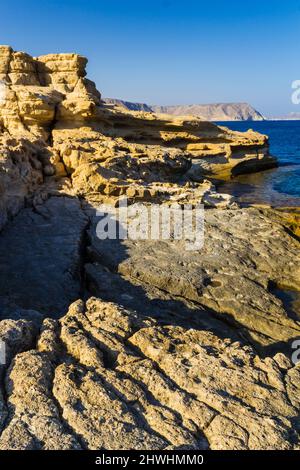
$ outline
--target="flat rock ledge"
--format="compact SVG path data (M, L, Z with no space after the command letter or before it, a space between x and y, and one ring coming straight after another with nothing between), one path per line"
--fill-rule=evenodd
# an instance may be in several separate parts
M54 197L45 202L38 214L24 211L1 234L6 243L14 243L16 232L27 250L28 260L15 253L20 272L20 277L13 277L10 263L4 263L5 249L1 253L3 282L6 275L14 288L6 292L1 304L0 339L7 345L7 364L1 368L0 422L0 449L299 449L300 365L291 363L290 341L300 336L300 321L288 313L282 302L269 288L269 280L299 288L299 242L289 235L281 224L272 220L268 213L254 208L229 210L211 209L206 215L207 242L201 252L184 252L180 241L158 242L154 250L151 242L109 241L101 243L94 237L97 220L91 207L72 199ZM53 258L57 269L41 275L40 264L30 259L43 259L46 267ZM52 234L63 220L68 206L67 233ZM25 289L22 279L29 267L31 281ZM20 233L18 223L24 217L31 220L30 231L22 221ZM76 215L81 224L71 225ZM69 237L72 243L58 244ZM73 267L77 255L79 266ZM44 239L44 229L50 236ZM255 226L256 236L251 238Z

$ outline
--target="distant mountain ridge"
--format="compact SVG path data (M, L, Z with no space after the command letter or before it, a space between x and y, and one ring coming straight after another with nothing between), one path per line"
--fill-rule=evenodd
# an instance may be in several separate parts
M185 115L191 115L199 117L207 121L260 121L265 120L264 116L250 105L247 103L225 103L203 104L179 105L166 106L156 105L150 105L143 103L136 103L110 98L104 98L104 101L109 104L114 104L132 111L142 111L158 113L169 114L176 116Z
M118 106L122 107L131 111L138 111L153 112L153 111L150 106L144 103L138 103L130 102L118 99L110 98L104 98L103 101L104 101L108 104L118 105Z
M151 106L154 112L159 113L163 113L175 115L182 115L187 114L201 117L208 121L243 121L264 120L264 116L247 103L216 103L214 104L197 104L189 105L167 106Z
M285 121L300 120L300 112L292 112L286 115L276 116L275 116L268 118L269 120L278 121Z

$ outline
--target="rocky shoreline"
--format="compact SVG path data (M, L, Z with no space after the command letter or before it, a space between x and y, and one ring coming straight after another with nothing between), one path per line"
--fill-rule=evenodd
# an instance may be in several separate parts
M292 362L292 341L300 337L300 315L289 309L277 293L281 288L300 292L300 257L297 219L268 207L240 207L232 197L217 192L212 182L215 177L262 169L276 165L276 159L270 155L267 137L254 132L240 133L191 117L177 118L140 112L131 112L103 103L95 85L85 77L86 58L73 54L56 54L35 58L5 46L0 46L0 79L4 85L5 99L0 102L1 155L0 178L0 340L6 344L6 361L0 368L0 449L299 449L300 427L299 415L300 367ZM186 251L182 240L101 240L96 236L97 208L104 203L116 206L125 195L131 204L185 205L205 204L205 245L199 251Z

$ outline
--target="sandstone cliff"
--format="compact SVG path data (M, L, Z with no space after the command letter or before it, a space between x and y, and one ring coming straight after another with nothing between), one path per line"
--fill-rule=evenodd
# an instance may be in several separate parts
M273 209L241 208L227 195L218 194L210 180L203 177L267 168L276 162L269 154L268 138L254 132L237 133L193 117L176 118L144 112L130 112L113 105L104 105L94 84L85 78L86 59L75 54L56 54L34 58L4 46L0 48L0 75L4 99L0 101L1 148L0 187L0 338L6 345L6 361L0 368L0 449L299 449L300 369L290 359L290 342L300 335L299 316L275 293L282 288L300 291L299 242ZM204 247L196 252L185 251L182 240L101 240L96 236L97 208L100 202L118 204L120 196L127 194L131 203L202 203L206 206Z
M14 213L21 204L27 194L33 193L43 176L69 176L75 181L78 193L97 191L104 194L125 192L128 187L128 182L142 185L142 193L155 180L177 179L182 176L200 182L204 175L227 175L267 168L276 164L275 159L270 156L267 137L251 131L244 133L235 132L191 117L173 118L167 115L155 115L144 112L127 112L123 109L103 104L94 83L85 78L86 58L73 54L49 55L34 58L22 52L14 52L9 46L1 46L0 51L0 76L3 98L0 102L0 119L2 158L1 164L6 177L1 180L2 203L1 220L5 221L8 214ZM126 178L119 169L120 165L126 167ZM19 162L11 167L13 161ZM12 199L14 208L9 204Z

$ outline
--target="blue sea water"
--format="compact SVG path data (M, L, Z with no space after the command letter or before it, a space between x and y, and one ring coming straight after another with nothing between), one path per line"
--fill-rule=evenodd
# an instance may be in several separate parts
M300 121L245 121L241 122L219 122L216 124L228 127L233 130L242 131L252 129L261 133L269 136L270 142L270 153L277 157L279 164L278 168L250 175L245 175L234 178L231 182L221 185L224 191L234 194L249 203L258 202L262 202L269 203L275 206L300 206Z

